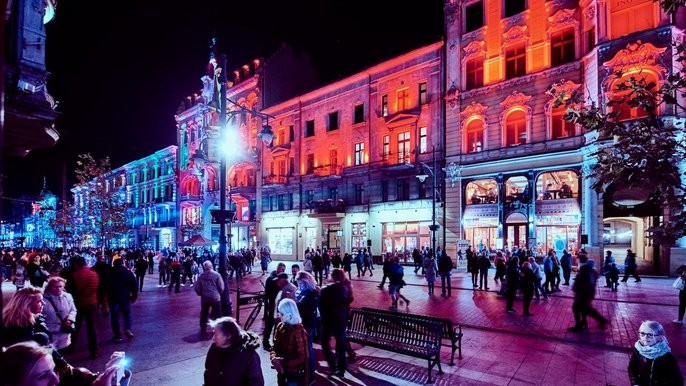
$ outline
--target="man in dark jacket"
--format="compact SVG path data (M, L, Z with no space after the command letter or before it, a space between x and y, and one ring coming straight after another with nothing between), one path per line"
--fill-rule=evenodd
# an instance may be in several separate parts
M390 252L386 254L383 264L382 268L383 276L378 288L383 289L386 280L389 276L389 270L393 263L393 257L391 253Z
M451 296L451 272L454 266L453 265L452 258L445 253L443 253L438 257L437 264L438 268L438 272L441 278L441 290L442 288L441 296Z
M271 272L265 283L265 328L263 334L263 348L266 350L271 350L270 338L271 336L275 321L275 315L276 299L281 289L277 283L279 274L285 272L286 266L284 263L280 262L277 266L277 269Z
M577 332L588 327L587 316L590 316L597 320L601 329L604 329L608 322L599 312L592 307L592 302L594 298L598 274L594 268L594 261L589 259L585 253L579 255L579 262L580 266L573 285L573 289L575 296L572 308L576 324L568 329Z
M513 254L508 261L506 265L506 312L515 313L516 311L514 308L514 300L516 296L518 285L519 285L520 273L519 259L518 256Z
M333 269L331 275L332 282L321 289L320 298L320 314L323 327L323 333L321 342L321 346L332 373L339 377L343 377L347 368L346 355L347 346L346 341L346 326L349 315L349 307L353 299L352 293L349 285L345 284L350 282L345 276L345 272L340 269ZM330 337L334 337L336 341L336 352L335 357L330 346Z
M564 281L563 285L569 285L569 281L571 276L572 266L572 255L565 249L560 260L560 264L563 272Z
M118 342L122 341L119 318L119 314L121 311L124 321L124 327L125 333L129 339L134 337L131 328L131 314L130 305L136 301L138 293L137 281L134 275L130 270L123 266L123 259L116 259L108 280L108 297L110 305L111 317L111 324L114 336L113 341Z
M478 276L479 272L478 265L478 258L476 254L471 250L471 246L469 246L466 252L467 262L467 272L471 273L472 282L473 288L477 287Z
M625 259L625 274L621 282L627 282L629 277L629 276L633 276L636 282L640 282L641 280L637 272L637 268L636 255L631 249L627 249L627 255Z
M138 281L139 291L142 292L143 288L144 278L147 272L148 268L148 264L145 258L142 254L139 254L137 259L135 263L135 274Z
M487 252L482 252L477 262L477 265L479 273L479 289L482 290L485 288L485 290L489 290L488 283L487 285L488 279L488 271L492 265L490 259L487 255Z

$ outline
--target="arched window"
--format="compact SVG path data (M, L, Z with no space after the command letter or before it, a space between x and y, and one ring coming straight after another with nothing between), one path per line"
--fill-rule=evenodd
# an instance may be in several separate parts
M498 202L498 189L496 180L492 179L485 179L481 180L476 180L468 183L465 188L466 200L466 205L485 204L493 204Z
M576 135L576 131L575 124L571 122L566 121L564 117L567 107L563 104L557 108L553 108L551 114L551 139L556 139L561 138L572 137Z
M628 101L636 96L634 95L629 95L632 91L631 89L627 90L618 90L618 86L626 82L632 77L638 81L639 80L643 79L646 86L653 85L650 89L654 92L657 91L658 80L654 73L646 71L628 74L614 81L610 89L610 99L614 101L620 101L624 98L627 98L620 105L611 106L612 111L620 111L618 118L619 121L625 120L638 119L648 116L648 112L644 108L639 106L633 107L629 105Z
M578 197L579 191L579 180L577 172L570 170L559 170L561 171L545 172L540 174L536 181L536 200L542 200L561 199Z
M472 153L479 152L483 150L484 124L483 119L473 119L467 123L466 128L466 142L465 140L466 148L466 153Z
M189 176L185 177L181 184L180 189L180 195L200 195L200 183L197 177L193 175Z
M513 146L527 143L526 120L526 114L523 110L517 109L511 112L506 116L505 123L505 146Z

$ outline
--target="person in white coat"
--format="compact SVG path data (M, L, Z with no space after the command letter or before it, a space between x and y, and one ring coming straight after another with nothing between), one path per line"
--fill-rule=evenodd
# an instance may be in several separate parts
M65 291L66 280L61 277L53 276L48 279L48 283L44 295L44 301L43 314L45 317L47 326L52 334L52 343L55 349L59 351L64 349L71 344L71 333L70 331L74 329L77 311L72 295Z

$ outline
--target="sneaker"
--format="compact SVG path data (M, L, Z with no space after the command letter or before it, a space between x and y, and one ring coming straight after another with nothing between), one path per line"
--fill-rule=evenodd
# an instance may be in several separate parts
M682 325L684 323L683 320L676 319L672 321L672 322L676 324L680 324Z
M120 336L116 336L112 338L112 341L115 342L122 342L123 340Z
M131 330L125 330L125 335L129 338L133 338L134 336L134 335Z

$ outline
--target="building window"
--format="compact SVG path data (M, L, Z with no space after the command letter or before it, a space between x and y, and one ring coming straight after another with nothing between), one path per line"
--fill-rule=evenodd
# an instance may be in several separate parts
M367 247L366 241L367 239L367 230L366 223L351 223L351 231L352 251L360 250Z
M281 176L286 176L286 160L284 159L278 161L278 175Z
M382 116L387 116L388 114L388 97L387 95L383 95L382 98L381 108L381 112Z
M631 89L625 90L618 90L618 86L628 81L633 77L637 83L642 80L646 86L652 84L653 86L651 90L654 94L657 90L658 81L653 73L645 72L631 74L623 77L612 83L611 90L609 107L612 112L619 111L618 120L622 121L643 118L649 115L645 108L641 106L631 106L629 103L630 100L636 98Z
M403 179L398 179L396 185L397 186L396 193L396 200L409 200L409 182L407 178L401 178Z
M289 169L288 174L289 176L293 176L294 175L295 165L295 161L294 157L291 157L289 160Z
M483 1L477 1L465 7L465 32L470 32L480 28L484 25L484 18Z
M354 146L354 165L360 165L364 164L364 143L356 143Z
M427 151L427 128L425 127L421 127L420 130L419 147L420 153L426 153Z
M278 200L277 204L278 206L278 210L285 210L285 205L286 195L284 194L279 194L277 200Z
M396 95L397 97L397 107L396 111L402 111L407 109L410 108L410 104L409 89L407 88L403 88L405 89L398 90Z
M358 124L364 122L364 106L363 104L359 104L354 107L354 119L353 124Z
M504 6L504 13L503 17L510 17L522 12L526 9L526 0L503 0Z
M506 120L506 146L511 146L523 144L527 143L526 122L526 113L521 110L514 110L507 115Z
M363 184L355 184L354 187L354 203L355 205L359 205L363 203L362 201L363 199Z
M278 207L277 202L277 196L275 195L270 195L270 211L276 211Z
M339 165L338 164L337 155L337 149L335 148L331 149L330 148L329 155L330 166L332 167L332 173L334 173L335 166Z
M293 142L295 140L294 125L289 125L289 142Z
M384 161L389 159L390 153L390 136L387 135L383 137L383 141L382 158Z
M305 137L310 137L315 135L315 125L314 120L307 120L306 123Z
M331 131L336 130L340 127L339 126L338 112L333 112L328 114L328 127L327 131Z
M422 106L423 105L428 103L428 94L427 83L423 82L419 84L419 102Z
M525 45L526 44L522 43L511 47L506 50L506 79L511 79L517 77L522 76L526 74L526 52Z
M410 132L398 133L398 163L410 163L411 161L410 157L411 155Z
M484 129L483 120L479 119L474 119L469 121L466 127L466 153L472 153L479 152L483 150L483 143Z
M561 138L572 137L576 135L575 124L564 119L564 115L566 114L566 108L563 104L562 106L552 110L551 117L551 139L556 139Z
M382 202L387 202L388 200L388 182L387 180L383 180L382 182L381 180L381 194Z
M293 193L288 193L287 209L290 210L292 210L294 207L294 197Z
M484 82L483 77L483 57L473 58L474 59L467 60L465 73L466 79L466 89L469 90L483 86Z
M283 128L278 130L277 139L274 145L281 145L286 143L286 129Z
M310 174L314 172L314 154L307 154L306 174Z
M307 203L312 202L315 200L315 191L313 190L307 190L306 195L306 200L305 200Z
M337 201L337 187L329 187L328 190L328 198L335 201L336 199Z
M610 10L610 39L616 39L625 36L634 32L655 28L656 15L655 14L655 8L657 7L652 0L637 0L633 1L616 1L608 2Z
M551 66L556 66L571 62L575 60L575 49L574 28L568 28L561 31L556 32L551 35Z

